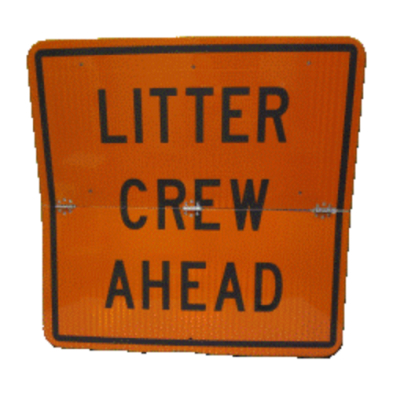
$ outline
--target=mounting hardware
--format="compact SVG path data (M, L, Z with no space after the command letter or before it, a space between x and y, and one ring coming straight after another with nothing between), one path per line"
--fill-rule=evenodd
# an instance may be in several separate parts
M330 204L326 206L326 204L327 203L323 202L321 207L318 203L315 208L310 211L314 212L315 216L320 218L323 219L326 217L330 217L331 214L335 214L339 211L338 210L330 205Z
M192 205L188 205L186 201L182 209L184 211L184 215L188 216L189 213L190 217L193 217L193 212L195 212L195 214L197 217L202 210L202 208L199 203L200 202L196 202L196 205L193 205L194 201L192 200L190 200L190 204Z
M55 206L56 210L66 216L67 212L70 213L77 207L72 202L72 200L68 200L68 202L66 198L62 199L64 200L58 200L57 204Z

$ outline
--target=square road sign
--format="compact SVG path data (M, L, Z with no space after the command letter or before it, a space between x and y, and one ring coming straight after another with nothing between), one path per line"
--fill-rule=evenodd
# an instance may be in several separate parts
M32 47L28 60L42 204L44 255L44 334L53 345L67 348L124 349L134 351L189 351L220 354L314 356L330 356L340 348L342 340L348 237L365 56L362 44L351 38L232 38L131 39L41 42Z

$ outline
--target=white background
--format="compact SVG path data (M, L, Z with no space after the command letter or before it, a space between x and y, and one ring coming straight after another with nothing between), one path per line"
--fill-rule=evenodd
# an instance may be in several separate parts
M392 172L393 156L393 95L392 14L387 1L255 1L127 1L5 1L0 7L1 22L0 105L1 192L0 337L0 392L136 392L263 391L342 392L347 391L384 392L393 391L392 371L393 333L393 228ZM120 351L56 350L44 339L42 328L42 231L40 216L40 202L26 63L27 52L36 41L47 39L118 37L199 36L249 35L342 35L355 37L363 43L367 52L367 64L352 216L345 316L344 347L330 359L262 358L240 358L172 353L142 355Z

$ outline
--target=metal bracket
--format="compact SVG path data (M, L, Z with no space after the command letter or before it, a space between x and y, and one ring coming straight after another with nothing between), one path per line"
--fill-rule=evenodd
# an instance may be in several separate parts
M68 200L65 198L61 201L62 200L58 200L58 202L55 206L56 210L66 216L67 212L70 213L77 207L72 202L72 200Z
M338 210L330 205L330 204L326 206L326 204L327 203L323 202L321 207L318 203L315 208L310 211L314 212L315 216L320 218L323 219L326 217L330 217L332 214L336 214L338 211Z
M194 204L193 206L194 201L192 200L190 200L190 204L192 205L188 205L186 201L182 209L184 211L184 215L188 216L189 213L190 217L193 217L193 212L195 212L195 214L197 217L202 210L202 206L200 206L199 202L196 202L195 206Z

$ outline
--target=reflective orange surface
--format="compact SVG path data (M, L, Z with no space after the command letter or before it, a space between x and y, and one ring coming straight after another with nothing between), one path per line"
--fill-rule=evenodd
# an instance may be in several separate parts
M349 224L365 53L361 44L351 38L184 38L180 39L137 39L82 41L49 41L36 44L29 54L30 82L42 201L44 240L44 322L46 338L56 346L145 351L181 351L257 355L330 356L342 345L343 312ZM263 180L268 180L264 201L250 211L237 205L234 182L242 199L248 179L253 182L256 200ZM148 308L143 279L143 261L148 262L150 280L163 280L163 261L168 269L166 301L163 287L148 287ZM203 96L203 136L197 134L197 98L187 92L189 88L210 89L210 95ZM176 199L181 189L171 186L163 188L162 180L175 179L185 191L178 207L162 206L162 200ZM268 94L264 103L260 96L274 86L289 95L287 109L278 116L279 107L284 108L282 95ZM267 115L263 141L260 126L262 112L280 117L286 141L281 138L276 121ZM238 142L225 142L224 122L229 122L229 137L238 136ZM153 92L172 89L163 109L163 100ZM315 214L316 206L333 207L333 214ZM200 179L216 183L202 186L202 196L195 192ZM134 185L124 191L125 182L135 178L143 187ZM116 275L115 263L122 260L123 278ZM126 225L127 218L132 223L145 221L138 230ZM278 303L271 311L266 308L279 295ZM214 229L199 228L201 223L215 224ZM270 268L273 264L280 273L282 283ZM185 278L185 262L195 262L189 270ZM187 309L184 303L198 305L200 309ZM228 88L240 88L228 98ZM116 280L110 304L111 280ZM261 218L252 228L251 216ZM238 215L246 215L244 228ZM126 300L125 291L131 296L132 306ZM258 263L267 269L256 273ZM100 92L105 91L105 110ZM196 202L203 205L200 210L194 208ZM257 310L256 301L265 308Z

